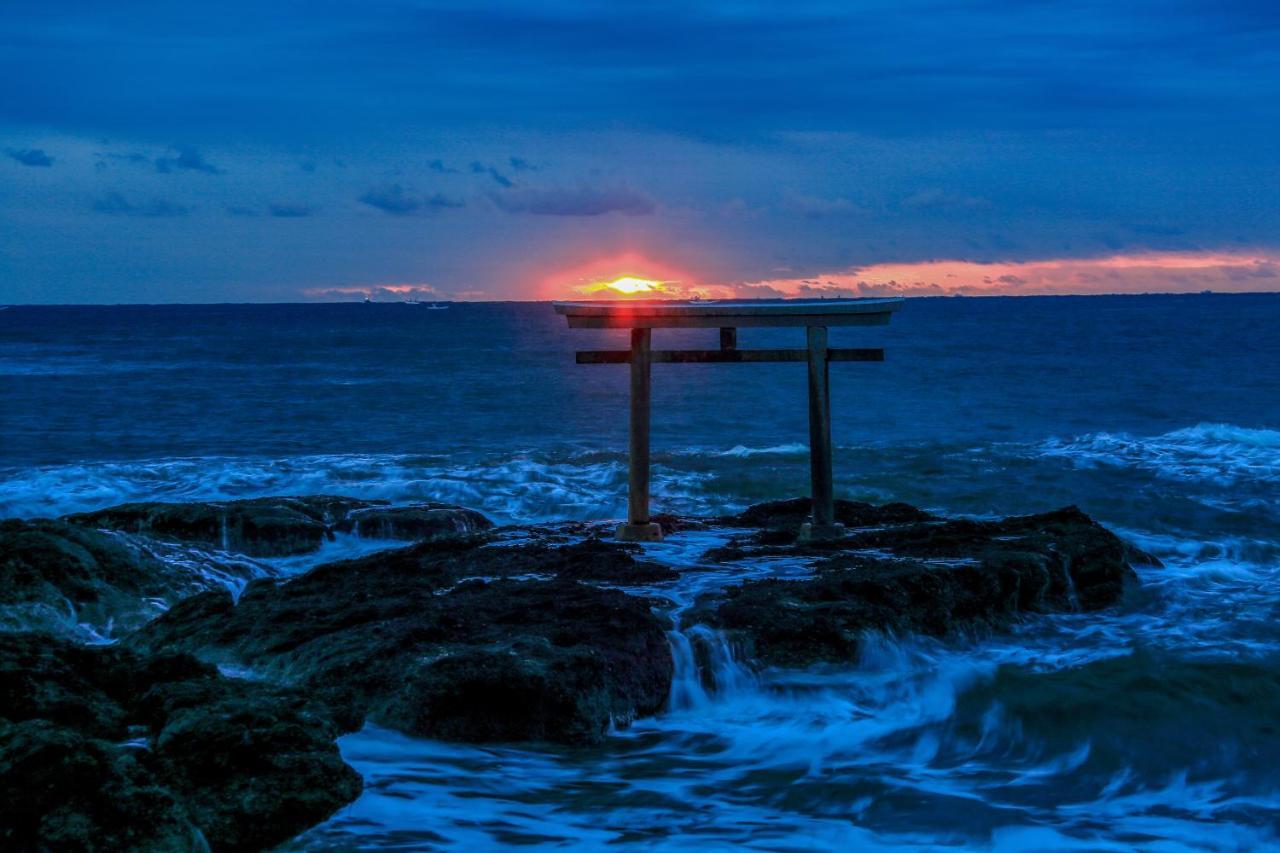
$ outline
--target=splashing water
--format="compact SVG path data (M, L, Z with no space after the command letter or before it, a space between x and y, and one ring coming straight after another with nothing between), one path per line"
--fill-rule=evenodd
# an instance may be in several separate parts
M849 331L848 346L885 346L886 363L833 368L831 404L840 495L984 518L1076 505L1167 563L1139 570L1144 584L1113 611L1031 617L1006 633L949 640L868 637L860 661L803 670L760 670L725 637L688 619L695 597L752 576L803 577L801 560L700 565L700 555L728 535L723 531L684 532L645 549L648 558L691 570L660 589L677 674L667 709L589 749L451 746L370 728L342 739L343 754L366 776L364 797L291 845L296 849L420 849L451 844L482 850L502 843L587 848L630 843L666 848L851 849L1253 849L1276 845L1280 819L1280 749L1274 723L1280 713L1280 372L1259 368L1280 363L1280 297L912 300L886 330ZM398 306L12 307L0 319L0 515L29 517L95 509L128 500L187 500L326 493L396 501L443 500L476 507L501 523L616 518L625 512L625 371L575 367L573 349L620 346L617 334L571 336L547 306L456 305L448 312L407 312ZM753 369L661 365L654 370L654 509L710 516L807 491L803 374L776 364ZM258 562L283 575L389 544L342 536L312 556ZM786 331L760 330L749 346L796 346ZM697 332L672 332L668 346L707 346Z

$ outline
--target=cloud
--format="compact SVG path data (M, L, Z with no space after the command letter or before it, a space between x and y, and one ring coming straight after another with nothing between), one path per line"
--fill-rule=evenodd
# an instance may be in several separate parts
M541 167L532 164L523 158L513 156L509 158L509 163L512 169L517 172L526 171L540 171Z
M119 153L105 152L95 153L95 170L101 172L106 170L112 162L121 163L127 163L133 165L145 165L149 167L154 165L153 158L140 152Z
M641 192L626 187L608 188L579 187L575 189L524 189L502 194L495 194L490 197L500 209L510 213L524 213L534 215L581 217L599 216L614 212L635 216L652 214L656 208L654 201Z
M55 160L42 149L5 149L8 156L25 166L36 167L50 167Z
M95 212L111 215L155 218L178 217L187 215L191 208L165 199L157 199L145 204L134 204L128 201L119 192L109 192L91 204Z
M903 210L917 212L937 211L941 212L970 210L989 206L990 201L982 197L950 192L939 188L925 188L917 191L903 198L900 205Z
M289 204L269 204L268 211L272 217L283 218L301 218L311 216L314 212L314 208L308 206Z
M457 174L458 170L448 166L440 159L435 159L428 162L427 166L432 171L444 174Z
M427 213L450 208L462 208L466 202L449 198L438 193L429 196L412 194L399 184L391 184L369 190L359 197L358 201L396 216L405 216L420 213Z
M843 197L827 198L802 195L792 195L785 200L785 207L790 211L810 219L828 218L852 215L863 211L860 207L848 199Z
M166 156L155 158L154 163L157 172L168 173L179 171L194 171L214 175L225 174L224 170L208 162L198 150L189 146L174 146L173 151L176 156Z
M478 161L475 161L470 164L470 171L474 174L487 174L497 183L504 188L510 188L514 186L513 182L494 167L486 165Z
M388 301L399 302L408 299L439 299L445 297L438 289L428 283L406 283L402 284L375 284L313 288L302 290L303 295L310 298L329 300L348 300L354 298L368 298L374 301Z
M957 260L875 264L808 278L775 279L748 283L745 287L767 287L790 296L989 295L1041 295L1198 292L1203 290L1242 292L1275 289L1270 281L1280 275L1280 251L1242 251L1238 252L1146 252L1090 258L1065 258L985 263ZM744 285L730 286L730 291L743 289Z

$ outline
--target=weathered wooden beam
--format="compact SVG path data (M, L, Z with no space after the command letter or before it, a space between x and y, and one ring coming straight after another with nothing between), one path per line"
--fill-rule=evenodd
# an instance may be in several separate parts
M833 473L830 424L828 334L826 327L809 327L807 331L811 482L812 514L810 535L820 537L827 535L834 523Z
M732 327L722 327L719 332L720 350L737 350L737 329Z
M887 310L882 312L851 314L809 314L722 316L630 316L623 313L606 315L582 315L570 314L565 317L570 328L602 329L607 328L724 328L726 322L732 322L735 328L750 327L862 326L888 324L892 313Z
M629 353L631 390L629 453L629 482L628 521L618 527L616 536L625 541L654 541L662 538L661 527L650 520L649 502L650 496L650 474L651 328L636 328L631 331L631 349Z
M741 363L806 362L810 359L808 349L723 349L719 350L651 350L651 363ZM844 362L878 362L884 360L884 350L879 348L834 348L825 350L827 361ZM576 364L625 364L631 362L631 350L594 350L576 352Z

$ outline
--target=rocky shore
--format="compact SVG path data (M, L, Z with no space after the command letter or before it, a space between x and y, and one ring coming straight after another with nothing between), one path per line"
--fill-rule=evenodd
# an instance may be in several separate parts
M838 503L837 514L849 535L834 542L798 543L796 534L809 508L804 499L755 506L736 516L713 519L660 518L667 531L718 530L714 547L680 565L600 538L607 528L586 523L497 529L475 511L435 503L401 506L329 496L215 502L131 504L58 519L0 521L0 848L13 849L253 850L283 842L360 795L360 778L342 760L334 739L369 722L425 737L474 742L600 743L611 729L664 709L675 674L669 632L698 623L722 633L752 665L789 667L855 660L865 636L877 632L939 636L1000 628L1036 613L1096 610L1114 605L1137 580L1131 565L1152 560L1074 508L1000 520L945 519L903 504ZM676 617L672 594L689 574L752 565L763 559L792 561L799 575L735 580L710 589ZM410 542L290 575L272 559L316 551L339 533Z

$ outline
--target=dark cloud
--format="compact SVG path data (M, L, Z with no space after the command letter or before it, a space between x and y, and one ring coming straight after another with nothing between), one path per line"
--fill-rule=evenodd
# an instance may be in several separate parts
M299 164L299 168L306 173L315 173L317 169L317 165L315 161L311 160L305 160Z
M174 126L236 141L255 134L313 140L321 133L348 139L356 129L396 132L413 127L444 134L462 128L522 127L551 131L641 126L701 138L733 139L785 131L881 134L1119 129L1185 128L1226 134L1223 124L1273 140L1280 111L1280 76L1273 72L1280 5L1261 1L1019 2L939 3L934 0L869 0L863 3L726 4L701 0L672 4L548 2L533 4L471 4L455 0L424 0L416 3L324 4L323 9L228 0L223 22L148 13L145 4L112 5L50 0L6 11L0 72L21 83L3 94L3 115L17 123L172 136ZM227 73L227 56L244 57L239 73Z
M291 204L270 204L268 208L269 213L272 217L283 218L302 218L311 216L315 212L313 207Z
M359 197L359 201L392 215L403 216L465 206L465 202L449 198L439 193L428 195L415 195L399 184L391 184L369 190Z
M43 216L4 225L49 263L0 258L0 301L42 279L50 289L79 289L76 259L87 235L42 224L112 187L134 202L168 193L149 172L262 189L243 198L316 199L328 221L369 205L392 215L419 215L460 203L412 186L491 193L495 209L531 215L506 222L508 232L390 233L378 218L352 216L352 238L362 249L342 254L351 281L415 250L429 250L445 287L549 261L550 245L582 245L571 218L560 234L546 218L653 212L652 200L627 191L538 189L541 183L637 186L670 203L650 219L597 219L601 246L631 245L656 255L673 248L671 234L705 247L709 276L765 281L777 267L814 271L881 261L932 258L999 260L1177 247L1280 247L1280 182L1276 182L1275 138L1280 131L1279 4L1257 0L1085 0L1066 2L871 0L861 3L587 3L576 0L481 5L457 0L305 4L229 1L213 16L180 6L159 13L148 4L48 0L7 5L0 23L0 116L17 142L56 149L58 170L8 168ZM164 270L227 246L201 277L224 276L227 293L274 274L263 246L218 238L245 225L219 216L200 247L152 243L99 248L104 279L116 275L122 294L138 285L128 269ZM112 181L88 184L87 196L43 191L36 178L76 175L71 151L122 151L101 158ZM318 228L297 274L330 281L331 248ZM242 196L204 197L201 212ZM507 294L520 295L520 275L505 275ZM311 157L325 166L312 176L298 170ZM181 139L200 151L167 150Z
M574 189L524 189L490 196L496 205L507 212L549 216L590 217L616 212L631 216L652 214L656 207L652 199L642 193L626 187L606 189L586 187L581 187Z
M214 175L224 174L224 170L208 162L198 150L189 146L175 146L172 150L175 155L158 157L154 161L156 171L163 173L169 173L177 171L194 171Z
M513 182L494 167L485 164L478 161L475 161L470 164L470 171L474 174L486 174L490 177L497 183L504 188L510 188L514 186Z
M113 163L125 163L131 165L143 165L150 167L154 165L153 158L140 152L117 153L113 152L100 152L95 155L95 169L100 172L105 170Z
M55 160L41 149L11 149L5 149L8 156L25 166L38 167L51 167Z
M187 215L191 208L166 199L156 199L144 204L133 204L118 192L109 192L91 204L95 212L111 215L156 218L178 217Z
M861 208L857 204L844 197L827 198L803 195L793 195L786 200L785 206L787 210L807 218L814 219L847 216L861 212Z
M972 210L989 206L990 201L979 196L947 191L939 188L925 188L912 193L904 198L901 202L902 209L913 212L940 211L939 212Z

